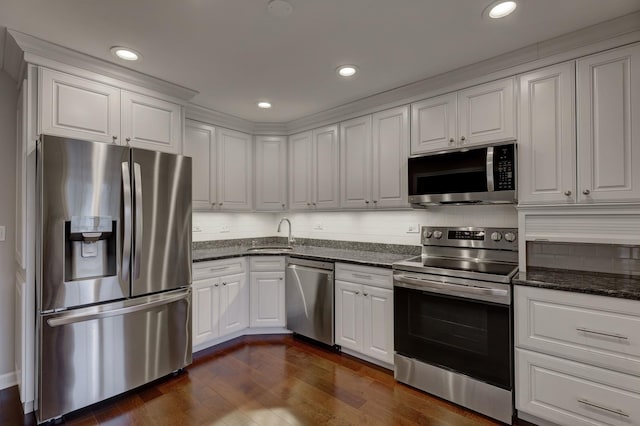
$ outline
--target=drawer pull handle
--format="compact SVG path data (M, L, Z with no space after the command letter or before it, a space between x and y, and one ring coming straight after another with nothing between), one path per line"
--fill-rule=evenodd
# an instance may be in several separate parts
M371 275L367 275L363 274L353 273L352 275L357 278L367 279L371 279L372 277Z
M628 418L631 416L627 413L619 409L609 408L599 404L597 404L588 400L584 399L578 399L577 401L582 404L609 412L617 414Z
M210 268L210 271L216 271L228 269L228 266L222 266L220 267L216 267Z
M592 330L581 327L579 327L575 329L580 332L598 335L603 336L611 337L623 340L628 340L628 337L620 334L612 333L605 332Z

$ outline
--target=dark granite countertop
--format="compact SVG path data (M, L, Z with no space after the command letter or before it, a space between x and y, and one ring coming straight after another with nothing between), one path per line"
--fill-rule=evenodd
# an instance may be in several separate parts
M525 272L521 271L513 280L514 285L520 285L582 293L606 296L627 299L640 300L640 276L611 274L592 272L569 270L538 268L530 268Z
M243 256L286 255L293 257L327 261L351 263L377 267L390 268L393 263L413 257L411 254L402 254L370 251L354 250L343 248L337 248L306 246L294 246L294 250L290 252L276 254L267 252L248 252L246 246L233 246L231 247L201 248L193 248L193 261L196 262L214 260Z

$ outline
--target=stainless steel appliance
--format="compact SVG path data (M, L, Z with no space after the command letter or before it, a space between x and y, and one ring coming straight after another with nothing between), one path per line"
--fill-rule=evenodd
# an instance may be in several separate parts
M450 204L474 204L515 203L517 198L516 194L517 158L516 147L514 143L500 145L413 157L408 159L408 179L409 201L413 207L424 207L429 205Z
M123 392L180 369L191 363L191 159L187 157L100 143L44 136L38 144L37 159L38 210L37 223L37 363L37 421L43 422Z
M513 415L512 296L510 281L517 272L517 230L510 228L471 228L422 227L423 252L421 256L394 264L394 322L395 376L397 380L507 423L511 424Z
M297 334L319 341L328 345L334 345L334 263L293 258L289 258L287 263L285 287L285 300L287 324L287 328Z

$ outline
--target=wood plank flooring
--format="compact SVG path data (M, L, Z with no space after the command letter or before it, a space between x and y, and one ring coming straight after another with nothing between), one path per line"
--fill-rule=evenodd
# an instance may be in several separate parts
M248 336L196 354L192 365L182 374L160 380L136 390L65 416L63 422L70 425L265 425L415 425L495 425L499 423L394 381L392 373L384 369L289 336L276 335L272 336ZM23 416L20 409L17 387L0 391L0 425L36 424L32 415Z

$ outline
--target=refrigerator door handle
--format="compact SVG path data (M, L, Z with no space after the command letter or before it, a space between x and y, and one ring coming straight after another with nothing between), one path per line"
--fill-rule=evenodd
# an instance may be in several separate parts
M131 260L131 247L132 225L132 203L131 192L130 171L128 162L122 162L122 175L124 204L124 225L122 253L121 275L123 281L128 281L129 277Z
M97 310L101 307L92 308L89 312L81 313L71 313L53 318L47 319L47 324L51 327L55 327L87 321L97 319L101 319L115 316L119 316L150 309L154 307L172 303L190 297L190 289L186 289L177 294L163 297L154 300L143 302L138 302L133 305L110 310Z
M135 227L134 250L134 267L133 278L136 279L140 277L141 251L143 235L143 211L142 188L141 169L139 163L134 163L134 180L135 202Z

